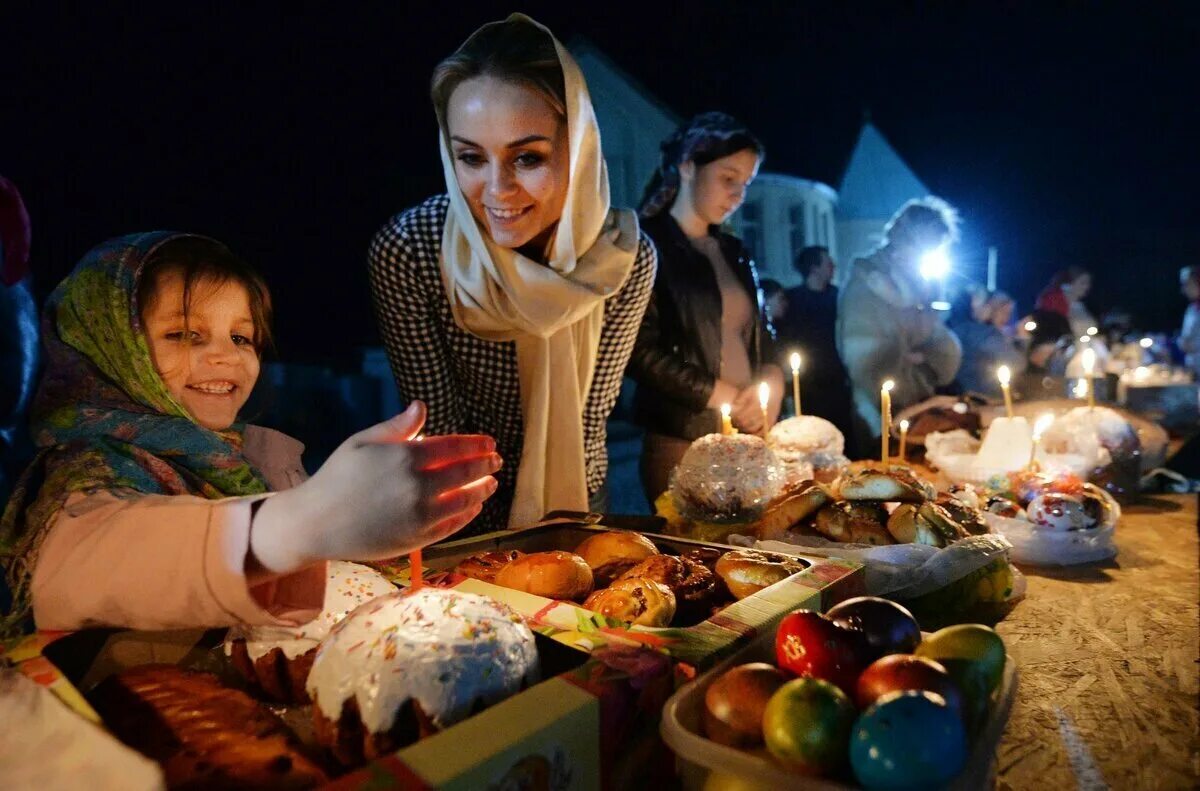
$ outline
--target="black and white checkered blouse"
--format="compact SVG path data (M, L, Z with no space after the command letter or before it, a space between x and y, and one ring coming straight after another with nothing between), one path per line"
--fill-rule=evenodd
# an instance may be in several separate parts
M439 261L443 227L449 205L448 195L439 195L391 218L374 236L368 252L369 277L378 320L402 404L417 398L428 404L427 434L480 433L494 437L505 465L497 475L499 486L480 514L459 536L506 528L523 441L523 431L515 343L487 341L466 332L455 323L442 280ZM622 290L607 300L593 381L583 416L588 495L602 487L607 474L606 421L618 397L624 371L632 351L655 278L657 253L650 238L642 232L632 273Z

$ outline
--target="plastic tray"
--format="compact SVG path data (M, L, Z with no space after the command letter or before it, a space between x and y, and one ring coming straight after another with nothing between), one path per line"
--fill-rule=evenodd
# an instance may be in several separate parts
M660 728L664 741L676 754L678 770L684 791L702 791L710 773L714 771L737 777L744 784L737 787L742 790L791 788L838 791L859 787L834 780L803 776L786 770L770 758L722 745L703 736L702 715L706 690L713 681L731 667L749 662L762 661L774 663L773 641L759 639L681 688L669 699L664 709ZM988 719L976 740L963 770L948 788L958 791L973 791L993 787L995 780L994 755L1008 719L1017 689L1018 680L1015 662L1008 655L1000 689Z

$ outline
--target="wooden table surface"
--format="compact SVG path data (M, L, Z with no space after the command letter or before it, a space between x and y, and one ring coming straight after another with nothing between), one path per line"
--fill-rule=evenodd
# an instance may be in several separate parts
M1153 496L1127 508L1115 534L1120 554L1111 562L1071 568L1021 568L1028 578L1027 598L997 627L1020 670L1018 694L1004 738L998 750L998 789L1063 788L1167 789L1200 787L1200 553L1197 494Z

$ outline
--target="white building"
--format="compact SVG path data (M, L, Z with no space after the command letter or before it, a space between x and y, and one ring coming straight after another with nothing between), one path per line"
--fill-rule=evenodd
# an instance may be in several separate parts
M814 245L828 247L836 261L838 254L835 213L838 203L838 195L832 188L823 183L775 173L760 173L749 189L746 201L734 218L735 228L759 266L760 276L776 280L786 288L798 285L801 279L792 265L796 254L805 247Z

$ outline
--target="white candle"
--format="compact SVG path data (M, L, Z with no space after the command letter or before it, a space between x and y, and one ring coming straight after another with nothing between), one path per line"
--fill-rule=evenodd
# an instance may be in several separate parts
M759 386L759 398L763 424L762 427L762 436L765 440L769 427L768 406L770 394L769 387L766 382L761 382Z
M1052 413L1045 413L1038 418L1034 426L1032 436L1032 446L1028 465L1031 470L1036 470L1036 457L1041 437L1053 422L1055 418Z
M731 404L722 404L720 408L721 416L721 434L726 435L733 435L733 429L731 419Z
M894 387L894 381L889 379L883 382L881 389L881 462L885 469L888 464L890 427L891 419L891 398L890 394Z
M802 413L800 394L800 388L799 375L801 363L801 357L799 353L793 352L790 358L792 374L794 403L795 414L798 418Z
M1006 411L1006 416L1011 419L1013 416L1013 410L1010 387L1011 375L1010 369L1006 366L1000 366L997 370L997 376L1001 385Z

